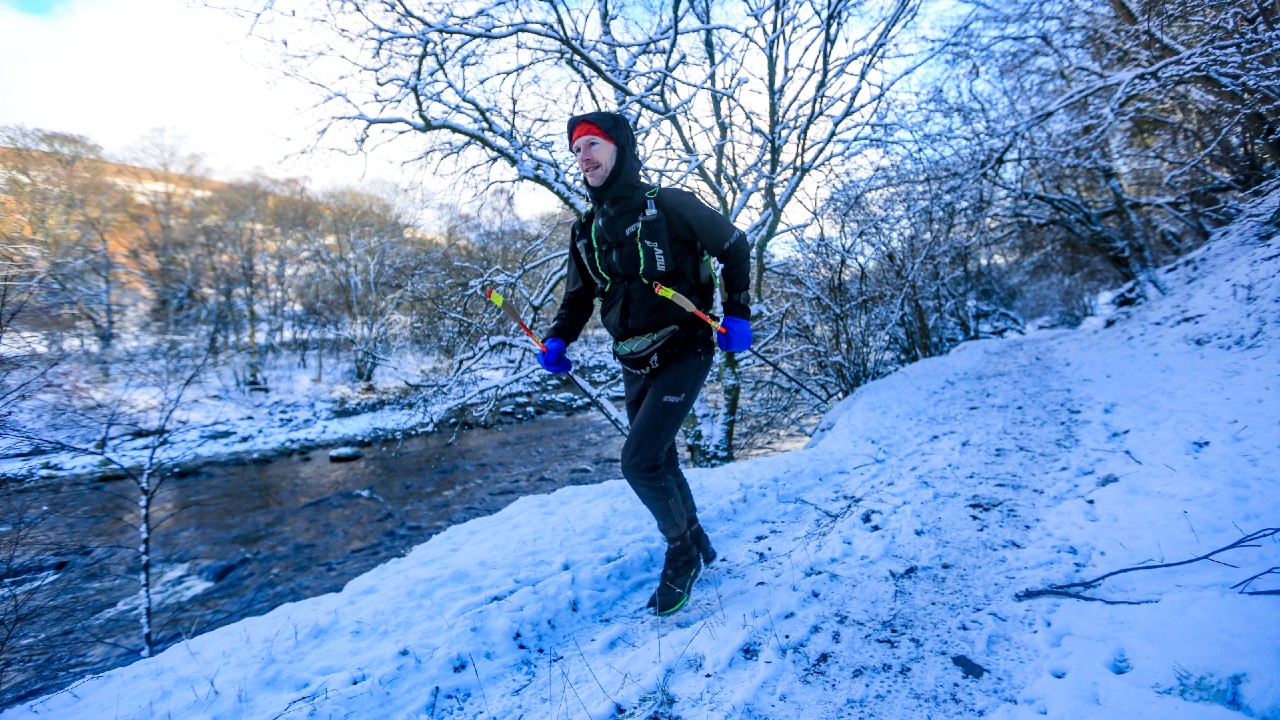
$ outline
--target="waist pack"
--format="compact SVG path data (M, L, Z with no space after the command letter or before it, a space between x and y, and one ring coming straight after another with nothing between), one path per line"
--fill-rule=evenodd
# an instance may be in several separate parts
M617 341L613 347L614 355L625 370L639 374L648 373L660 366L660 348L679 331L678 325L671 325L656 331Z

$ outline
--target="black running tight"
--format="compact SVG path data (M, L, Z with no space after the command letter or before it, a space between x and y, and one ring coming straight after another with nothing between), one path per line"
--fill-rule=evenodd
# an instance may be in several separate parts
M696 508L689 485L680 469L676 437L707 377L713 361L712 353L692 351L665 363L647 374L640 375L624 370L625 405L630 423L630 431L622 449L621 469L631 488L654 517L661 533L669 539L682 535L696 519Z

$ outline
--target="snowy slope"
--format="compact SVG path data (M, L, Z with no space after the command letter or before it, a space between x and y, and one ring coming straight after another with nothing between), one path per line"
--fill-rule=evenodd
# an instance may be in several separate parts
M299 602L190 640L161 654L3 713L3 720L22 718L965 718L985 714L1005 718L1280 718L1280 595L1243 596L1230 586L1280 565L1280 537L1183 567L1127 573L1083 593L1126 605L1053 597L1017 600L1018 592L1088 578L1125 567L1190 559L1280 523L1280 239L1276 239L1280 194L1274 194L1204 248L1165 272L1170 295L1095 320L1085 328L963 345L949 356L919 363L864 388L834 409L808 449L690 474L708 528L723 558L707 570L691 608L661 621L642 612L662 560L656 532L625 484L612 482L521 499L499 514L453 527L410 553L351 582L343 592ZM1280 575L1270 574L1245 589L1280 590Z

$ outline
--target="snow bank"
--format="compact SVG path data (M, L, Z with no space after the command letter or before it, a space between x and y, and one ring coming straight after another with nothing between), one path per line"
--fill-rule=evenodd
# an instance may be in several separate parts
M832 411L808 449L690 474L704 521L723 558L708 569L688 610L657 620L642 610L662 562L655 529L624 483L612 482L521 499L499 514L453 527L410 553L351 582L342 592L281 607L4 713L2 718L547 718L865 718L968 717L1151 718L1280 717L1280 596L1244 596L1231 586L1280 565L1276 536L1208 562L1122 574L1081 592L1097 601L1045 596L1020 602L1016 594L1132 566L1181 561L1205 554L1256 530L1280 527L1280 282L1279 193L1165 273L1170 295L1099 318L1082 329L971 343L863 388ZM1280 575L1261 575L1246 590L1280 590Z

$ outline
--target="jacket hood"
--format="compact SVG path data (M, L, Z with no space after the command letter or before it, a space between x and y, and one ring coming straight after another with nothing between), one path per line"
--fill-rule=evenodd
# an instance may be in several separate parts
M609 112L592 112L571 117L568 122L566 137L571 139L575 126L584 121L589 121L597 125L616 141L617 155L614 166L603 183L597 187L593 187L583 181L594 205L607 205L612 200L631 197L635 188L641 184L640 174L641 166L635 136L629 121L621 114Z

